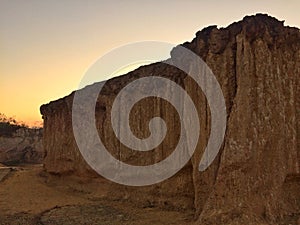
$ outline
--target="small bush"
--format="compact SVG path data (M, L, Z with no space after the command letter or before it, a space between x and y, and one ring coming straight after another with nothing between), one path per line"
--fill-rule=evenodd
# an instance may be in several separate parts
M28 127L23 123L19 123L12 117L8 117L4 114L0 113L0 136L8 137L12 137L13 135L18 129Z
M18 129L22 128L22 126L13 124L11 124L8 122L0 122L0 136L11 137L13 136L13 132L14 134Z

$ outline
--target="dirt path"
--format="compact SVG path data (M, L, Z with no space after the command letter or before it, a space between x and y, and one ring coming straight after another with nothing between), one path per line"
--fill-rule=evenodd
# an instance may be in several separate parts
M104 197L108 187L101 185L101 189L99 193L99 183L95 182L83 182L74 177L50 177L46 174L42 172L42 165L18 167L8 175L0 184L0 224L28 224L32 225L39 224L49 225L86 224L128 224L132 225L143 224L191 224L193 219L193 212L183 212L162 210L158 208L140 208L124 201L114 201L108 200ZM97 188L97 192L92 192Z

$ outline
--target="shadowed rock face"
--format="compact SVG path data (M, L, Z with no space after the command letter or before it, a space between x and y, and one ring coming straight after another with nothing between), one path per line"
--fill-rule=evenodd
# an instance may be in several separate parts
M201 90L190 77L177 69L162 63L157 63L142 67L123 76L109 80L99 97L96 108L97 126L101 138L106 146L116 158L133 165L148 165L161 160L169 155L177 144L180 128L180 122L173 107L162 99L147 98L136 105L132 111L131 124L133 132L139 137L148 137L149 131L144 128L152 117L157 116L164 118L169 129L166 138L158 148L146 153L135 152L122 145L114 135L109 118L111 106L116 95L121 88L137 78L152 75L167 77L182 86L192 98L198 110L201 127L201 132L196 150L190 162L176 175L162 183L142 188L126 187L112 184L111 197L128 199L145 204L154 204L166 207L194 208L198 224L267 224L278 223L288 216L300 217L300 168L299 125L300 93L299 89L300 59L300 34L297 28L285 27L282 22L266 15L247 16L241 21L219 30L215 25L198 32L193 40L183 44L201 57L212 70L220 84L225 98L228 116L226 135L221 151L211 166L204 172L198 172L198 165L206 144L210 129L210 111L205 98ZM73 93L66 97L42 106L41 110L44 120L45 169L49 172L62 174L73 173L80 175L95 175L82 158L73 138L71 116ZM176 52L176 48L171 51L171 59Z
M0 135L0 162L9 165L16 165L22 163L42 163L44 157L44 153L42 141L42 129L19 128L9 134L11 135Z

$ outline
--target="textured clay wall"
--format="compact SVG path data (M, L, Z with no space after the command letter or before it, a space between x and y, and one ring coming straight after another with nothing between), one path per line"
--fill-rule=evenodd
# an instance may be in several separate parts
M174 107L161 99L149 98L136 105L132 112L131 123L132 129L139 137L147 137L149 130L143 129L152 116L159 116L165 119L170 131L161 145L148 153L138 153L126 148L115 138L109 119L111 105L117 93L124 85L137 78L150 75L164 76L178 83L189 93L198 109L201 126L201 132L197 148L190 162L177 174L164 182L147 187L135 188L112 184L111 197L122 198L146 204L156 204L165 207L194 208L198 224L275 224L285 216L300 213L300 196L298 192L300 185L299 109L300 105L299 77L300 71L300 35L298 29L284 26L282 22L265 15L255 15L244 19L225 28L209 27L198 32L193 40L182 44L202 57L218 79L225 98L228 116L226 135L221 151L211 166L204 172L198 172L198 165L207 141L210 129L210 111L202 92L192 79L179 70L161 63L142 67L124 76L110 80L100 97L96 108L97 126L105 144L116 158L135 165L145 165L157 162L169 155L177 144L180 124ZM83 176L96 176L80 155L73 136L71 118L71 113L73 94L66 97L42 106L41 111L44 118L44 130L45 168L48 172L62 174L72 173ZM144 121L133 120L136 114L143 115ZM171 60L176 49L171 52Z

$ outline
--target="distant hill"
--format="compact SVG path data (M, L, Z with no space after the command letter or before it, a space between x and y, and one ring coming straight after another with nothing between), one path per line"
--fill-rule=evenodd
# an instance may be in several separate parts
M26 163L41 163L44 157L44 153L42 143L42 138L43 128L30 128L23 123L18 123L15 119L6 117L4 114L0 114L0 163L7 165L14 165Z

